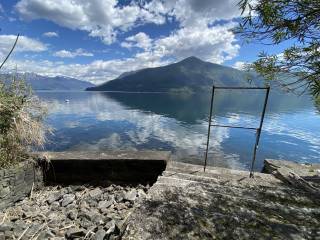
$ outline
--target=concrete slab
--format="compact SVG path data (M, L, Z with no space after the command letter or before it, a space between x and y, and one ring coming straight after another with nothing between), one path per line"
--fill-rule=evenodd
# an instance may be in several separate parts
M164 151L115 151L111 152L43 152L35 154L41 159L48 159L50 163L47 166L45 174L47 182L73 183L102 182L114 182L134 184L138 183L147 184L153 184L161 173L165 170L167 162L170 162L170 152Z
M206 177L213 178L219 181L225 185L228 184L236 184L240 182L243 185L252 185L267 186L282 185L283 183L272 175L263 173L255 172L254 174L254 178L250 178L248 171L237 170L218 167L207 167L205 173L203 170L203 166L173 161L169 161L167 165L165 174L170 175L186 174L189 176L193 176Z
M52 161L65 160L78 160L76 161L85 160L102 160L100 161L107 160L132 160L163 161L168 162L170 159L171 151L108 151L104 152L84 151L64 151L62 152L35 152L34 155L47 158Z
M248 178L248 172L217 168L211 168L205 173L199 171L202 167L180 163L170 162L166 170L149 191L147 199L143 200L130 216L127 221L127 228L122 239L151 239L155 240L178 239L320 239L320 206L317 199L312 198L303 191L291 187L280 181L270 174L257 174L255 179ZM234 174L232 181L227 179Z

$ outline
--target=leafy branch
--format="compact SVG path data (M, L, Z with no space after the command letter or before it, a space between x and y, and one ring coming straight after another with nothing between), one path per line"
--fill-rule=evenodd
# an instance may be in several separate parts
M285 50L277 54L269 54L266 52L259 53L258 60L247 66L261 75L267 80L279 82L281 86L289 90L302 93L308 91L316 97L320 95L320 0L298 0L294 1L290 0L241 0L238 5L242 12L243 16L241 21L235 32L248 41L257 42L268 45L277 45L285 42L288 46Z

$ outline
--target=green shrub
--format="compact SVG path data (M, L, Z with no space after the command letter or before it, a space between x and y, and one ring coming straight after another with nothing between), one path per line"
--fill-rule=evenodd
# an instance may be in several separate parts
M30 151L32 147L42 147L46 140L46 133L49 129L44 123L44 118L46 115L46 109L42 102L32 93L31 88L28 88L23 80L19 79L15 75L10 79L4 79L0 80L0 168L22 161L27 158L27 153Z

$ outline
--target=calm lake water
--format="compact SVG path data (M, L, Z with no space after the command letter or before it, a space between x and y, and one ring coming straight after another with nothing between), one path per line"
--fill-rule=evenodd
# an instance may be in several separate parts
M206 94L189 96L183 95L172 95L164 93L122 93L100 92L37 92L38 96L48 104L49 112L47 121L54 130L54 135L49 136L49 142L44 148L49 151L80 150L92 151L121 150L171 150L176 160L198 164L203 164L207 133L210 96ZM320 162L320 115L313 103L307 96L301 97L271 92L256 161L255 169L261 171L264 158L286 159L301 162ZM256 131L240 129L212 128L209 161L209 165L248 170L250 166ZM252 90L242 91L218 90L213 108L214 116L214 123L242 126L258 127L259 123L264 93ZM64 101L69 98L69 102Z

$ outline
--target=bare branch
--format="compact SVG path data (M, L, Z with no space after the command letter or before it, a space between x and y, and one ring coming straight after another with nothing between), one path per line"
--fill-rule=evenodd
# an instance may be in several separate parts
M18 41L20 35L18 34L14 43L10 51L7 55L6 57L0 66L0 70L2 68L5 63L9 58L15 48Z

